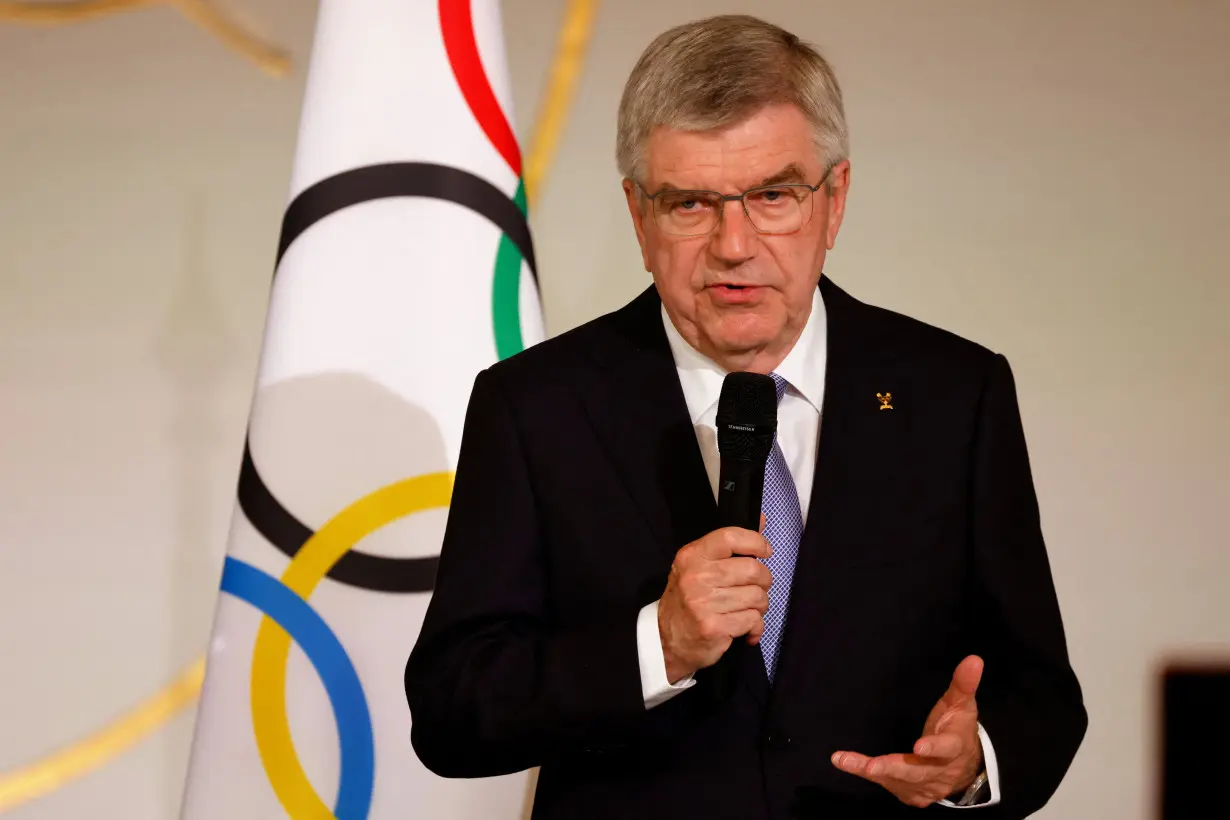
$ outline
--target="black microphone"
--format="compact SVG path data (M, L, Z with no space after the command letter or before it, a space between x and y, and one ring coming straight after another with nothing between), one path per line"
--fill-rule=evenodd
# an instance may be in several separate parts
M770 376L747 372L732 372L725 377L719 400L716 421L720 466L718 493L718 512L720 526L736 526L759 531L765 468L777 427L777 398L775 385Z

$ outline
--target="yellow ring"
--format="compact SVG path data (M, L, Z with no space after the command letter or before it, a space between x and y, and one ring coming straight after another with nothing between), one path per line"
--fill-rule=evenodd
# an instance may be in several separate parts
M52 754L0 775L0 813L41 797L106 764L139 742L183 709L192 704L199 695L204 675L204 660L203 656L196 660L172 682L100 730ZM535 126L525 168L527 195L534 201L544 184L572 101L592 30L598 0L570 0L549 74L549 83Z
M291 642L289 634L271 618L264 616L254 645L251 678L251 707L257 746L270 783L291 820L316 820L335 817L312 786L297 756L290 730L286 708L286 669ZM373 492L349 506L319 529L302 547L286 569L281 579L286 586L305 600L337 561L361 539L394 520L419 511L448 506L452 487L453 473L439 472L402 481Z

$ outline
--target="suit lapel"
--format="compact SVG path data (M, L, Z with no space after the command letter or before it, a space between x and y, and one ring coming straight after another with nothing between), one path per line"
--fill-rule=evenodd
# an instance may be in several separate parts
M897 349L882 333L878 314L823 277L820 286L827 316L827 360L819 442L808 515L792 585L791 603L780 650L774 690L788 687L794 665L808 662L807 640L832 613L831 608L846 605L852 592L843 587L851 511L874 500L878 493L891 487L911 415L907 406L892 398L893 410L883 410L876 393L901 392L903 372Z
M909 406L902 403L899 351L883 333L876 313L841 290L826 277L820 282L828 319L827 328L828 354L820 434L805 539L818 537L852 490L876 484L881 477L894 475L898 451L911 415ZM892 409L885 410L878 394L886 396Z
M582 401L597 435L659 545L660 555L672 560L677 549L716 528L716 507L662 322L659 297L652 285L630 304L613 315L590 349L597 368L589 382L581 386Z

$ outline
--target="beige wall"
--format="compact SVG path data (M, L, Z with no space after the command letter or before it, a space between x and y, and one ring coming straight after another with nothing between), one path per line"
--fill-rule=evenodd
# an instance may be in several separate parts
M1221 513L1230 495L1226 409L1230 404L1230 267L1223 239L1230 220L1230 5L1217 2L796 2L619 1L603 8L581 92L534 221L549 331L558 332L617 306L647 284L624 212L612 156L614 113L621 82L648 38L669 24L721 10L753 9L823 46L845 84L855 154L850 213L827 273L857 296L947 327L1008 355L1016 371L1056 580L1092 719L1086 744L1045 818L1151 817L1153 679L1159 660L1172 653L1230 654L1230 556ZM274 81L239 62L171 12L161 9L61 30L0 30L0 773L79 736L161 685L203 648L214 603L280 215L286 193L303 76ZM25 820L102 816L154 820L175 813L190 733L187 714L108 767L10 815ZM521 132L528 132L563 0L506 0L504 14ZM233 0L265 32L305 59L311 34L312 4L290 0Z

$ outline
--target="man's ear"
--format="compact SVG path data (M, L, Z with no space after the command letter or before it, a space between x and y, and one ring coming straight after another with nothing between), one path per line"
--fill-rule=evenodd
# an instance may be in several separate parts
M826 244L829 250L833 249L844 217L846 201L851 179L851 166L849 160L844 160L832 169L824 190L826 191L825 204L828 209L828 214Z
M638 188L632 180L625 178L622 183L628 208L642 253L643 264L646 271L651 272L649 262L644 220L646 210L642 207L643 201Z

